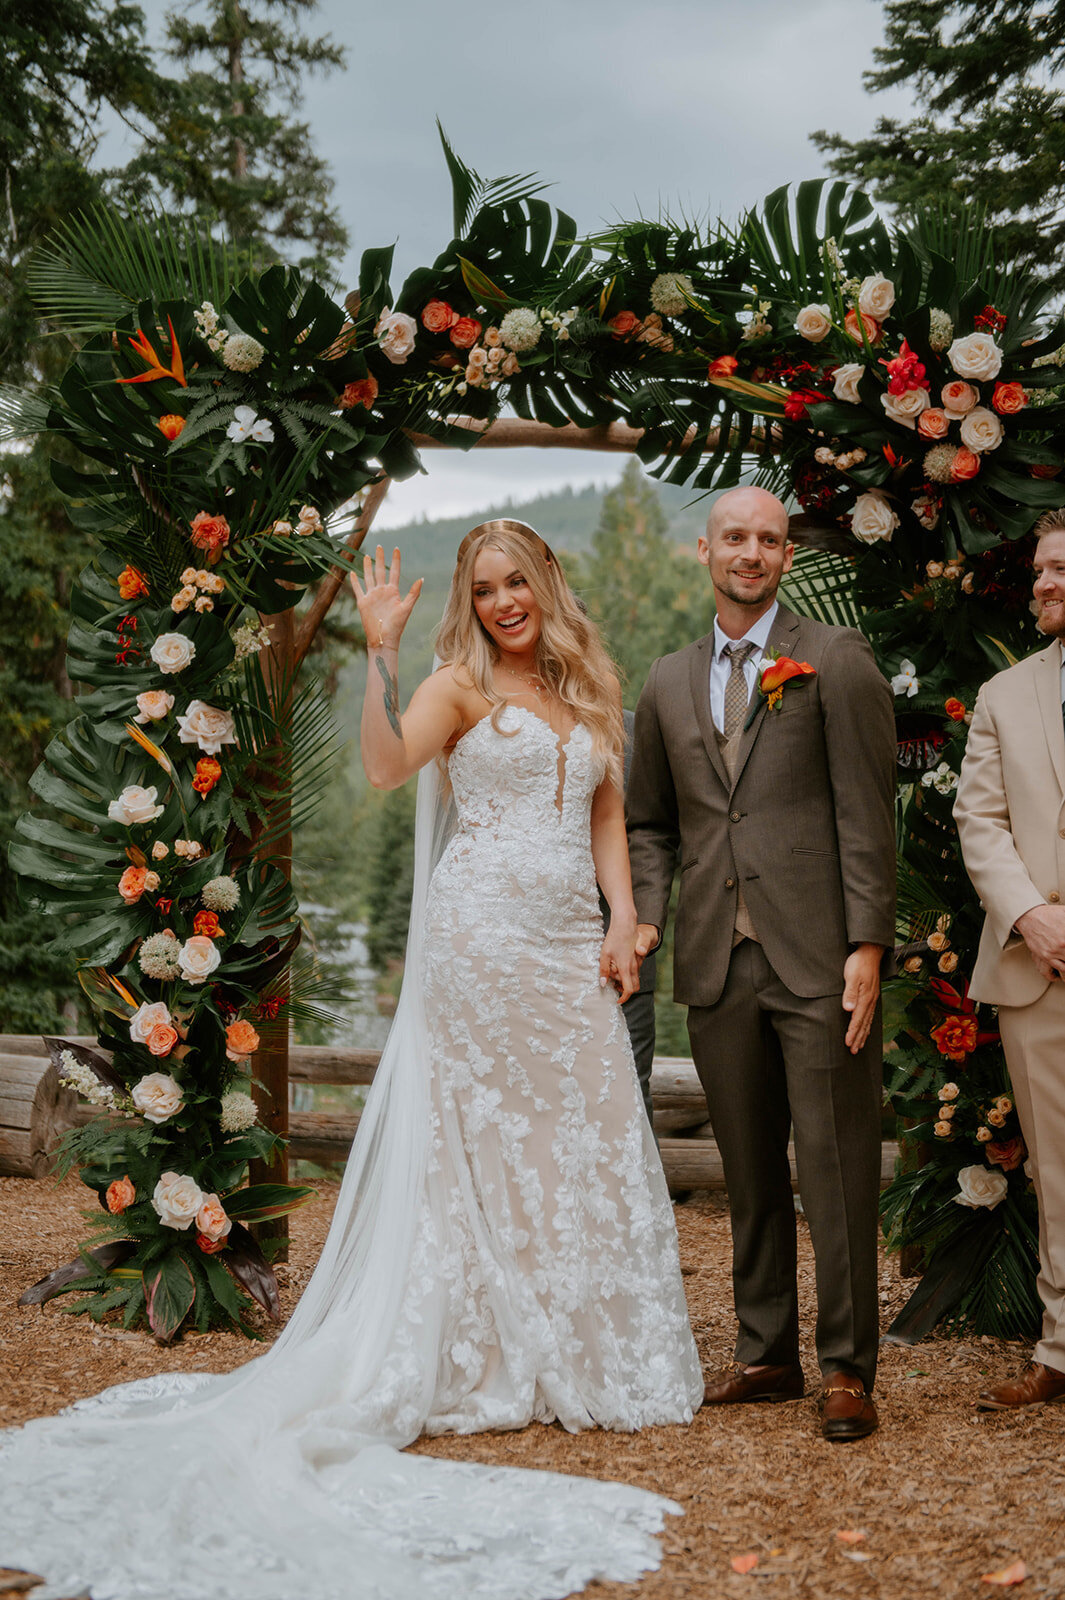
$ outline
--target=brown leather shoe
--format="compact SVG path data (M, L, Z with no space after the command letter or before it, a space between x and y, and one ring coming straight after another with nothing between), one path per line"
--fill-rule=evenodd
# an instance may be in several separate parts
M976 1402L977 1409L1002 1410L1044 1403L1065 1401L1065 1373L1031 1360L1025 1366L1018 1377L993 1386L980 1394Z
M832 1442L845 1442L866 1437L878 1428L878 1414L873 1400L857 1377L845 1372L835 1372L825 1379L821 1399L821 1430L824 1438Z
M805 1388L803 1373L799 1365L768 1366L760 1370L752 1371L739 1362L712 1375L706 1382L703 1405L718 1405L764 1401L772 1403L789 1401L802 1398Z

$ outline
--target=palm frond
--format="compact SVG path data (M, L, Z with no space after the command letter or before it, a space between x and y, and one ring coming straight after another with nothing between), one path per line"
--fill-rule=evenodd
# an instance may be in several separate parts
M26 440L46 431L48 425L49 405L40 394L0 385L0 446Z
M548 185L537 180L535 174L513 175L487 180L465 164L452 148L438 117L437 128L452 183L453 199L453 225L455 238L463 238L477 213L487 206L502 206L526 199L543 191Z
M820 180L806 180L798 185L793 196L785 185L766 197L760 212L749 212L731 236L736 247L748 254L755 283L769 293L800 304L823 293L826 276L823 242L826 238L834 239L852 273L858 275L880 268L890 257L890 238L867 195L843 183Z
M786 604L801 615L807 616L828 624L859 628L862 612L855 598L855 570L853 559L823 551L799 548L795 553L791 569L781 582L781 594Z

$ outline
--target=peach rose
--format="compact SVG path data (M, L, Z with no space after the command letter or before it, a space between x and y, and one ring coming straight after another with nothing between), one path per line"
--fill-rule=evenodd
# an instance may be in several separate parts
M198 1233L215 1245L221 1242L231 1230L232 1224L223 1207L217 1194L211 1193L203 1195L203 1202L196 1214L195 1223Z
M469 349L476 345L482 330L482 325L477 319L469 317L460 317L451 326L449 332L450 341L456 348Z
M226 1032L227 1058L232 1061L237 1061L254 1053L259 1047L260 1037L251 1023L243 1019L239 1019L228 1025Z
M640 318L630 309L619 313L609 320L608 324L614 337L620 339L630 337L640 325Z
M447 331L459 321L458 315L448 303L441 300L435 299L427 303L421 314L421 320L424 327L430 332L439 333Z
M209 561L216 561L230 540L231 532L228 521L224 515L213 515L201 510L191 521L191 539L194 546L207 552Z
M976 405L979 397L972 385L958 378L944 385L941 391L941 404L953 420L965 414Z
M142 867L130 866L122 873L118 886L118 891L123 900L128 904L136 904L145 892L146 885L147 870Z
M347 384L336 402L339 409L346 410L362 404L366 409L371 409L377 397L379 386L375 377L371 374L364 378Z
M948 430L950 419L943 409L930 407L922 412L917 423L917 431L923 437L929 439L940 439L944 437Z
M113 1181L108 1186L105 1195L105 1201L107 1209L113 1215L121 1214L126 1209L133 1204L136 1197L136 1192L134 1186L127 1175Z
M957 450L951 466L951 473L952 481L967 481L975 477L980 472L980 457L967 447L961 446Z
M862 344L864 331L865 339L872 347L879 343L882 333L880 323L871 316L850 309L846 314L844 321L845 331L855 344Z
M175 703L173 694L160 690L142 692L136 698L138 713L134 719L139 724L143 725L151 721L160 720L168 716Z
M1002 415L1014 415L1028 405L1028 396L1022 385L1017 382L1005 382L995 384L991 403L994 410Z
M169 1025L161 1025L153 1028L146 1042L148 1050L153 1056L160 1057L168 1056L178 1041L178 1035L175 1029Z

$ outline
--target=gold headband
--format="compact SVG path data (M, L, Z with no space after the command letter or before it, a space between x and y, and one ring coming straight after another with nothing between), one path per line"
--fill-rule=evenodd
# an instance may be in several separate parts
M462 540L456 554L456 564L460 561L471 542L483 535L508 533L526 536L537 544L548 562L554 562L553 554L547 543L531 526L515 519L499 518L482 523L469 532Z

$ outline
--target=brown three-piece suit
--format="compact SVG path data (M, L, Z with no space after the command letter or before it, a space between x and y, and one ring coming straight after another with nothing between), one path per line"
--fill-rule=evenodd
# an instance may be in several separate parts
M675 870L680 872L675 938L674 998L689 1007L689 1035L724 1168L732 1218L734 1291L739 1326L735 1358L748 1365L799 1364L795 1215L786 1146L793 1130L801 1196L815 1249L818 1303L817 1352L822 1372L853 1371L872 1389L878 1343L877 1238L882 1050L879 1009L868 1041L856 1057L843 1046L849 1015L841 1009L844 964L852 947L869 942L891 950L895 935L895 740L891 692L861 634L799 617L781 606L772 624L767 653L810 663L815 673L788 681L774 709L755 691L747 727L727 742L714 726L708 697L713 634L653 664L638 706L626 810L638 921L664 929Z

